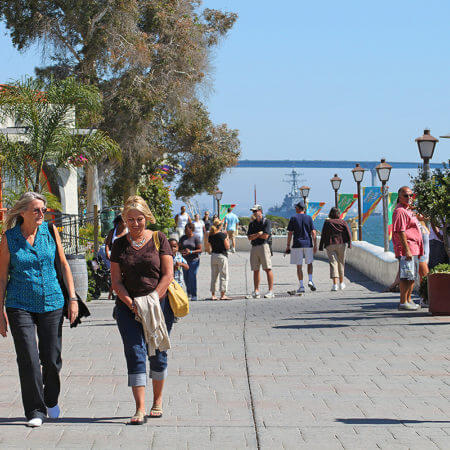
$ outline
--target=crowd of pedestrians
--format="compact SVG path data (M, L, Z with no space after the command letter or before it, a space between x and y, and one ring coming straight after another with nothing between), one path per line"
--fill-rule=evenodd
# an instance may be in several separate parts
M148 229L155 219L146 202L140 196L132 196L125 203L122 210L106 240L105 255L110 264L112 288L117 296L113 314L122 339L129 383L136 408L128 423L141 426L149 418L160 418L163 413L163 391L168 372L168 353L172 326L176 320L168 299L167 290L173 278L183 287L192 301L198 300L197 279L201 253L205 250L211 255L211 300L231 300L228 294L229 274L229 254L235 252L239 219L230 209L222 220L205 213L203 219L196 213L192 220L183 205L175 218L176 236L169 239L161 232ZM5 231L0 244L0 334L6 338L9 325L16 351L24 411L28 427L39 427L46 417L57 418L60 413L58 401L61 385L59 374L61 369L62 327L64 309L71 325L79 319L79 301L57 229L44 221L46 198L39 194L28 192L8 211ZM290 264L296 266L299 285L293 295L305 293L303 265L307 265L308 287L311 291L317 290L313 278L313 262L316 251L326 249L330 266L331 292L345 289L344 274L346 249L351 247L351 233L338 208L332 207L321 231L319 246L313 220L306 212L304 202L295 204L296 213L289 220L285 254L290 254ZM428 264L445 262L440 245L440 229L434 226L429 230L425 218L415 213L412 202L413 194L409 187L404 186L398 190L398 203L393 214L393 248L399 262L400 310L416 310L420 307L410 299L416 278L428 274ZM260 299L260 269L266 273L268 289L263 298L275 298L272 262L271 221L264 216L262 206L256 203L251 209L252 216L246 234L250 244L250 267L253 274L253 291L249 298ZM148 415L145 408L148 359L153 401ZM58 265L62 273L62 282L58 276Z

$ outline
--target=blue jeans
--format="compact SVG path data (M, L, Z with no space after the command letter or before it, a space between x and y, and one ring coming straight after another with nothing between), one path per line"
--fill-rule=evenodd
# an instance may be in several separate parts
M197 297L197 271L198 273L200 259L198 258L191 261L188 261L189 269L183 269L184 279L186 284L187 294L195 298Z
M146 375L146 360L149 359L150 365L149 377L155 380L164 380L167 376L167 352L156 349L156 355L148 357L147 350L142 324L135 320L135 314L122 302L119 299L116 303L115 314L120 334L122 338L127 365L128 373L128 386L146 386L147 382ZM161 306L165 319L167 329L170 334L174 320L174 316L167 296L161 300Z

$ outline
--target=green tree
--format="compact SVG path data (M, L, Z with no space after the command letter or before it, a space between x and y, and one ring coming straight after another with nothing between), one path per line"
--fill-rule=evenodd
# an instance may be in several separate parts
M413 186L413 190L416 196L417 209L424 217L428 217L434 225L442 229L444 245L448 255L450 256L449 238L450 216L450 166L444 163L442 169L436 169L432 171L432 175L429 179L421 169L417 177L412 178Z
M92 163L108 158L117 158L121 155L119 147L105 132L99 131L83 135L77 134L78 125L94 124L100 116L102 106L100 93L96 87L83 84L73 78L45 83L40 80L28 78L2 86L0 96L0 119L13 118L24 128L24 134L19 137L0 134L0 154L2 158L2 169L12 179L23 184L23 190L32 188L35 192L43 192L45 184L42 174L43 167L52 168L68 167L72 165L77 165L80 160Z
M122 146L123 163L116 171L117 187L124 197L136 192L142 168L161 158L164 153L170 153L173 159L186 163L177 194L188 196L196 192L211 191L212 179L217 180L225 169L236 164L239 153L239 143L236 130L231 130L224 124L217 126L212 123L206 110L199 100L202 91L209 87L210 53L236 22L236 14L207 9L200 11L201 0L98 0L63 0L56 2L48 0L11 0L0 4L0 15L5 21L14 45L20 50L35 42L43 43L52 56L53 65L37 70L37 74L44 78L51 75L62 77L72 74L80 80L98 85L104 97L103 121L100 126Z

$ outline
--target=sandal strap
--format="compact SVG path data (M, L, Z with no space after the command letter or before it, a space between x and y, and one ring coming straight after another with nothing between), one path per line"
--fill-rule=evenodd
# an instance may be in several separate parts
M139 411L132 416L130 420L133 422L136 421L141 421L145 419L145 412Z

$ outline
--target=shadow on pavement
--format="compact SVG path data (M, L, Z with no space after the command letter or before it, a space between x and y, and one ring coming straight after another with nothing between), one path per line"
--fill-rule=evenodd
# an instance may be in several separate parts
M424 423L450 423L450 421L434 420L405 420L399 419L377 418L348 418L344 419L339 418L334 421L354 425L392 425L399 424L399 425L411 423L415 424Z
M351 316L327 317L323 317L319 316L315 317L301 317L285 318L281 320L302 320L306 321L313 320L319 320L342 321L350 321L365 320L382 319L388 317L410 318L411 317L425 317L429 318L431 317L429 313L420 312L418 313L413 311L411 312L398 312L393 311L392 313L380 313L376 314ZM444 322L435 322L438 323L446 323Z
M94 418L72 417L62 417L58 419L46 419L45 422L52 423L75 423L86 424L93 423L118 424L123 424L123 422L116 422L119 420L129 419L129 417L102 417ZM4 418L0 417L0 425L19 425L24 426L26 422L25 417L20 417Z

